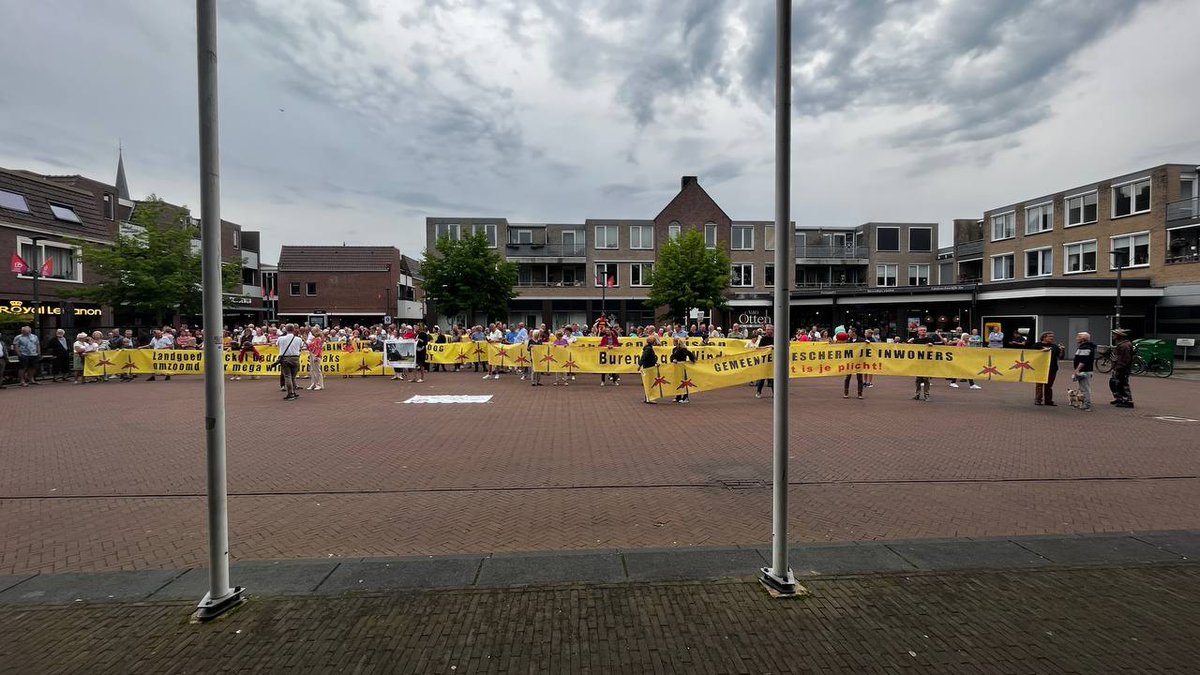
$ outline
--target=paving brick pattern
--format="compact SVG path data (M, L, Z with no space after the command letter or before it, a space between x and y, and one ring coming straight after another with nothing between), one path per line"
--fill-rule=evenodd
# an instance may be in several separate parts
M756 400L748 386L696 396L690 406L642 405L634 377L621 387L598 387L599 376L581 376L572 386L531 388L514 377L485 382L473 373L435 373L422 385L361 378L327 380L330 389L284 404L272 380L227 382L231 550L236 559L324 558L542 550L757 544L770 540L770 400ZM793 383L791 529L795 541L857 541L883 539L1200 529L1200 423L1159 422L1154 414L1200 418L1197 382L1135 378L1137 409L1082 412L1032 406L1032 385L985 385L983 391L950 388L938 381L930 403L910 401L908 380L880 377L865 401L840 399L840 382L830 379ZM201 381L183 377L168 382L36 387L2 392L5 444L0 457L0 574L193 567L206 558ZM398 402L416 394L495 394L486 405L407 405Z
M862 576L806 580L811 597L774 601L753 581L655 583L304 597L257 597L231 615L207 625L189 625L182 620L189 608L182 604L95 605L54 608L0 609L0 660L10 672L155 673L190 672L607 673L1193 673L1200 660L1200 567L1190 564L1125 568Z

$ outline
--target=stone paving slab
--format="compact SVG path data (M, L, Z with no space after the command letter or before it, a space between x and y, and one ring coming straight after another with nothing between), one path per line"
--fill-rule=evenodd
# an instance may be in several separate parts
M1172 553L1194 559L1200 559L1200 532L1165 532L1163 533L1153 533L1142 535L1136 535L1135 538Z
M679 579L750 578L770 562L770 549L726 547L539 553L334 560L238 561L231 566L230 583L244 587L249 596L358 593L426 589L511 587L574 583L638 582ZM1106 536L1033 537L1005 539L908 541L870 544L856 543L797 546L789 549L789 562L798 578L896 572L1055 567L1074 565L1181 562L1193 560L1171 549L1190 550L1200 545L1200 532L1169 532ZM207 569L197 568L179 571L151 570L136 572L32 576L0 592L0 605L38 604L42 605L143 600L199 600L207 590ZM1170 543L1158 546L1146 542L1159 540Z
M538 555L500 555L487 558L482 561L477 583L481 587L499 587L541 584L578 583L587 582L601 583L621 581L626 578L621 555L614 553L551 553Z
M34 574L24 574L22 575L0 575L0 593L9 589L16 585L34 577Z
M1195 673L1200 659L1200 565L1184 563L1122 568L1045 568L1030 570L906 573L805 579L809 596L784 600L771 599L755 581L653 582L314 596L278 596L253 599L215 622L193 626L184 620L195 603L102 604L44 608L0 607L0 669L15 673L325 673L580 674L855 673Z
M1024 547L1052 561L1062 564L1087 564L1099 561L1110 563L1164 561L1181 560L1181 555L1155 547L1130 536L1096 536L1054 539L1049 538L1021 543Z
M11 587L0 594L0 605L47 605L102 602L131 602L145 599L184 573L183 571L167 570L148 570L132 572L111 572L87 574L37 575Z

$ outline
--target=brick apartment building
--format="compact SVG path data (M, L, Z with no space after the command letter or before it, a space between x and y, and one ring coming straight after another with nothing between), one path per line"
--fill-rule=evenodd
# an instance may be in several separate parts
M703 232L707 245L725 250L731 258L730 310L701 318L728 328L734 322L755 325L770 322L774 281L775 226L773 221L732 219L691 175L682 177L679 192L655 217L648 219L587 219L582 223L515 223L503 218L430 217L426 223L427 250L434 250L440 237L458 238L480 232L506 259L519 265L517 296L509 305L509 321L535 324L590 323L603 311L623 323L643 324L653 322L657 308L648 305L649 277L661 246L687 229ZM838 298L859 296L878 326L884 317L900 316L899 310L876 301L932 284L938 228L936 223L869 223L855 227L794 228L796 237L792 323L829 326L845 320L859 303L845 305L851 309L838 312ZM440 322L484 322L485 317L437 317Z
M976 296L980 321L998 321L1010 329L1025 327L1034 332L1052 330L1064 337L1085 329L1105 342L1115 314L1117 267L1121 267L1121 324L1136 336L1195 337L1200 330L1200 213L1197 202L1197 165L1166 164L985 210L982 220L955 220L954 262L959 279L980 282Z
M407 259L394 247L368 246L285 246L281 247L277 273L277 316L281 321L305 322L326 326L379 323L389 317L399 321L419 321L424 313L412 259Z

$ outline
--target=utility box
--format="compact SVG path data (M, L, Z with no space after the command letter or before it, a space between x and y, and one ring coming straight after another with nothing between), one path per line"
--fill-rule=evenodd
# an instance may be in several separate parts
M1148 362L1155 357L1167 362L1174 363L1175 340L1153 339L1141 339L1133 341L1136 353Z

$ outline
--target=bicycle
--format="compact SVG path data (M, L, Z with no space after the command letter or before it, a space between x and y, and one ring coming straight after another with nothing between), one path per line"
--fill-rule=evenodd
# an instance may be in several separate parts
M1132 374L1139 375L1149 373L1162 378L1169 377L1173 372L1174 367L1172 361L1160 357L1156 355L1150 357L1148 361L1135 354L1131 367Z
M1097 352L1094 363L1094 370L1101 373L1107 373L1111 371L1113 366L1113 351L1111 346L1097 346L1096 351Z

